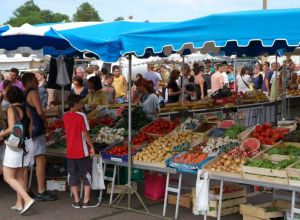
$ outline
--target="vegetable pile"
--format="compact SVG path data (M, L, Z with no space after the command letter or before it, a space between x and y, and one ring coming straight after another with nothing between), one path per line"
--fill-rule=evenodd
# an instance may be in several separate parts
M237 135L244 131L245 129L246 128L238 125L235 125L233 126L224 133L224 136L227 137L231 138L232 139L237 138Z
M153 140L154 139L150 136L146 135L142 133L141 133L137 135L132 138L132 144L135 145L140 145L147 141L148 142L152 142Z
M296 156L300 156L300 148L294 146L288 145L289 146L278 147L274 147L267 151L267 154L272 155L276 154L281 155Z
M188 152L178 157L175 157L173 160L173 162L183 164L197 164L201 162L207 158L208 154L197 152Z
M62 120L56 119L58 120L53 121L53 122L48 124L47 131L52 131L58 129L60 129L64 127L63 124Z
M288 134L289 129L283 128L272 128L272 124L270 123L266 123L262 125L257 125L252 133L251 132L251 137L257 138L262 144L271 145L273 145L282 140L286 134Z
M300 130L296 130L290 133L285 136L284 141L289 142L300 142Z
M106 152L109 154L119 156L124 156L128 155L128 145L126 144L124 145L114 146L107 150ZM132 146L131 151L131 153L135 153L137 151L137 147L139 146Z
M174 130L177 125L176 122L170 121L171 120L162 119L158 119L150 124L144 128L142 130L143 133L150 134L161 135L165 135Z
M140 129L148 124L152 121L145 113L142 108L143 107L137 107L132 110L132 129L136 131L140 130ZM127 130L128 126L128 109L124 109L124 110L121 115L116 120L115 128L123 128Z
M239 141L226 137L224 138L209 138L207 142L205 147L203 148L203 152L207 153L211 154L209 153L215 152L219 150L219 153L226 152L227 152L231 149L236 147L239 145Z
M289 166L297 161L297 158L294 157L294 158L283 160L282 160L278 162L272 162L271 160L265 159L252 159L248 160L246 164L244 165L254 167L265 168L270 169L283 170Z
M206 167L208 170L220 172L220 171L224 172L228 172L237 173L241 172L241 164L243 164L247 161L243 158L239 157L235 157L231 155L227 154L224 154L212 164Z
M182 131L191 130L195 130L197 127L199 123L200 122L196 119L189 118L183 123L182 123L180 128Z
M228 129L222 128L216 128L212 129L213 130L209 133L209 137L223 137L224 135L227 130Z
M102 127L98 132L98 133L95 138L96 142L110 144L122 142L124 139L125 133L125 129L123 128L117 129L106 127Z

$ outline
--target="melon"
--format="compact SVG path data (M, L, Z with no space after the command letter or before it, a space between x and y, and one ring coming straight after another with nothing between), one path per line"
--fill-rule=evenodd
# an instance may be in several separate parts
M228 129L232 127L234 124L235 126L235 121L233 120L225 120L221 122L220 121L219 128L224 128Z
M248 138L244 140L241 145L241 148L249 149L249 148L253 151L258 151L260 147L260 141L258 139L254 138Z

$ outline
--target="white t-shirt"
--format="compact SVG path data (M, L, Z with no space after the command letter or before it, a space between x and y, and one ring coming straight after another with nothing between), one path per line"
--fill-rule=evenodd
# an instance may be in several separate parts
M246 75L242 76L241 75L237 75L237 82L238 88L238 92L243 92L250 91L250 89L248 88L250 84L252 81L251 77L250 75Z
M229 80L228 76L226 72L222 72L222 75L224 79L224 85L227 84L229 84Z

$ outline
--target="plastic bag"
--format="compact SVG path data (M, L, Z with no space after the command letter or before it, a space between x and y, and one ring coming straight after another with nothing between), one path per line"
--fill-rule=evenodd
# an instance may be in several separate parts
M208 173L204 173L203 177L205 178L201 179L200 178L202 171L198 170L196 185L196 199L195 204L193 208L193 213L196 215L204 214L204 212L209 210L209 190Z
M95 190L104 190L105 188L104 180L104 176L102 164L102 157L95 156L93 159L92 179L92 189Z

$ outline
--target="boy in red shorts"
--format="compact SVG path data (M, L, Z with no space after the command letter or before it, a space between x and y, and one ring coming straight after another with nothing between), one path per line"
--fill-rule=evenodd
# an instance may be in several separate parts
M71 187L71 191L74 197L74 203L71 205L75 208L89 208L96 207L100 204L95 204L91 202L90 195L91 189L92 167L92 158L95 154L93 144L90 138L88 133L89 127L86 116L82 111L81 97L77 95L70 95L68 99L68 103L71 110L63 115L63 121L66 134L67 148L68 170L68 181ZM82 181L84 186L84 195L83 204L81 204L78 191L79 187L80 181Z

